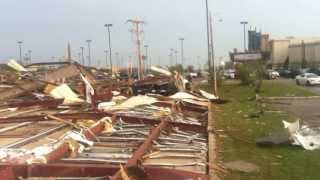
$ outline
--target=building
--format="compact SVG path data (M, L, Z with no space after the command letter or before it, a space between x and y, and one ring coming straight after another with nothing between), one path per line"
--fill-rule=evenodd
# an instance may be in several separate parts
M268 46L271 55L269 63L272 68L280 68L288 61L290 68L301 68L304 61L308 63L305 63L310 65L320 63L320 45L318 45L320 42L320 37L288 37L281 39L273 39L269 41Z
M288 57L288 49L289 51L290 40L286 39L274 39L270 41L269 42L269 46L268 50L270 50L270 59L269 64L271 64L273 68L274 68L282 66Z
M308 42L302 41L299 43L291 44L289 47L289 62L290 60L289 66L292 68L305 68L302 66L309 67L319 67L320 61L320 40L319 40L312 42Z

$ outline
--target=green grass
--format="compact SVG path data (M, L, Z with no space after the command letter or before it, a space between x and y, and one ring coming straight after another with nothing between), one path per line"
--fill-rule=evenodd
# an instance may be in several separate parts
M289 117L287 113L265 112L271 108L267 106L259 106L254 99L255 95L253 88L234 84L232 85L226 85L220 88L220 96L230 101L226 104L218 105L216 119L217 129L225 130L221 134L219 148L221 160L225 162L228 161L242 160L256 164L260 168L259 172L253 173L230 172L224 179L229 180L274 180L311 180L320 179L320 151L306 151L299 147L283 146L278 146L270 148L260 148L255 145L255 139L269 134L273 132L278 132L283 130L282 120L293 121L296 119ZM308 96L313 94L296 85L274 81L265 81L262 87L262 96ZM250 118L250 114L258 114L262 109L266 111L257 118Z

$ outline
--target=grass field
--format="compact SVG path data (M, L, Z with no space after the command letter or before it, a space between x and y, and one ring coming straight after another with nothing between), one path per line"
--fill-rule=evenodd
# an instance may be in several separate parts
M320 179L320 151L306 151L299 147L286 146L267 148L260 148L255 145L255 139L269 134L270 133L284 130L281 120L294 121L294 117L289 117L289 114L272 111L271 107L258 105L254 99L255 95L253 88L234 84L230 85L225 85L220 88L220 96L224 99L229 100L227 104L217 105L216 119L217 129L224 132L219 132L220 136L219 141L219 156L223 162L241 160L255 164L259 167L259 171L254 173L230 172L223 178L227 180L236 180L240 179L247 180L298 180L315 180ZM263 83L261 96L308 96L313 94L300 87L290 84L274 81L267 81ZM265 113L260 113L262 108ZM206 88L206 85L200 88Z

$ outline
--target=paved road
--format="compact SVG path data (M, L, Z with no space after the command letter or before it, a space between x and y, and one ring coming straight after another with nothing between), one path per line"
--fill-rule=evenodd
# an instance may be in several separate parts
M300 86L302 87L316 94L316 95L320 95L320 85L315 85L317 86ZM276 81L283 81L285 83L296 84L294 79L279 79Z

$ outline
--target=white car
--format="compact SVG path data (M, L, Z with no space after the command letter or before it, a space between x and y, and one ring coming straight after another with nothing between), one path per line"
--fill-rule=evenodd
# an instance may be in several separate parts
M273 70L267 70L269 80L270 79L277 79L281 76L280 75L277 71Z
M303 74L296 76L296 84L299 85L320 85L320 76L317 75L312 73L303 73Z

